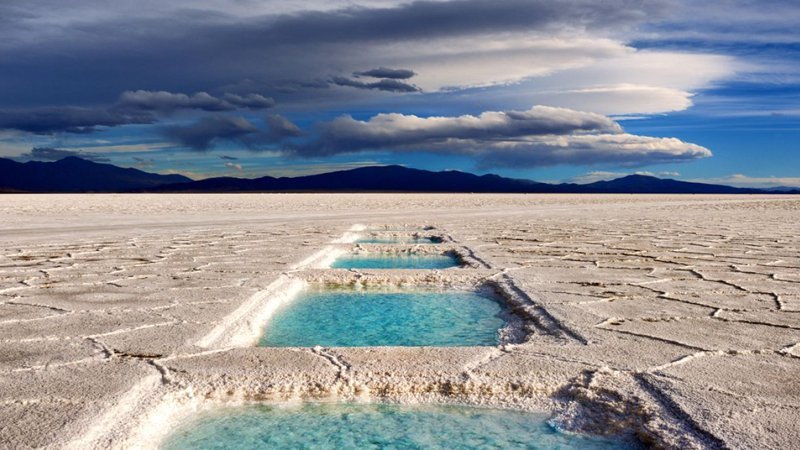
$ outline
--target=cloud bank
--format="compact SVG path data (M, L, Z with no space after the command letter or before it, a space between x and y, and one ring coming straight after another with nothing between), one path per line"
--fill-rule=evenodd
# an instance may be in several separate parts
M207 151L220 141L233 141L253 150L271 150L291 157L314 158L374 151L387 151L403 154L423 152L471 157L479 168L513 168L550 166L563 164L574 165L612 164L620 166L641 166L651 164L682 162L712 156L711 151L701 146L672 138L642 136L626 133L620 125L611 118L599 114L538 105L523 111L487 111L477 115L443 116L422 117L397 113L378 114L367 120L357 120L347 114L330 121L317 123L313 130L305 131L281 115L266 116L263 127L242 117L227 117L205 118L187 126L172 127L165 130L165 135L178 144L196 150Z
M68 133L85 134L94 132L98 127L113 127L131 124L151 124L155 122L155 118L152 114L145 112L124 112L99 108L81 107L40 107L38 108L0 110L0 130L14 130L37 134Z
M147 7L121 0L97 9L90 0L74 0L66 4L52 0L9 0L0 5L0 17L16 17L0 33L0 97L15 108L94 105L116 101L146 111L165 113L177 110L226 111L235 108L270 108L273 98L282 104L330 102L342 105L353 99L354 89L361 99L379 95L446 91L478 87L510 85L531 79L543 79L547 90L563 93L548 99L534 99L537 89L526 89L527 104L541 103L592 111L578 100L586 96L569 91L625 84L669 88L674 91L652 91L655 97L674 94L662 107L650 105L646 111L667 111L686 106L687 93L707 85L708 77L690 75L707 73L709 67L719 68L712 79L731 74L730 66L700 53L683 77L676 77L675 70L660 76L657 70L638 79L638 70L653 65L676 68L675 53L649 51L651 62L631 57L637 52L616 36L667 13L671 0L652 1L614 0L599 3L587 0L566 0L555 3L544 0L369 1L341 2L245 2L241 5L209 0L193 3L160 4L150 0ZM640 113L632 95L613 98L619 113ZM574 82L557 74L586 67L589 74L573 74ZM678 88L669 83L675 78L689 79ZM600 63L617 70L589 70ZM248 93L242 86L255 87Z
M38 134L68 133L79 134L93 133L99 129L135 124L153 124L159 121L160 116L171 114L179 110L195 110L209 112L235 111L240 109L259 110L273 107L276 103L272 99L253 93L242 95L227 93L220 98L201 91L191 95L161 91L139 91L124 91L116 103L107 108L93 107L47 107L20 109L0 110L0 130L12 130Z
M542 106L536 106L527 111L485 112L477 116L467 115L452 117L422 117L394 113L376 115L368 121L360 121L346 115L321 125L320 139L296 149L299 154L316 156L393 147L397 149L423 147L430 149L440 149L449 148L467 150L474 143L489 143L500 140L511 140L533 135L558 134L592 131L604 131L619 132L622 128L609 118L596 114Z
M561 108L535 106L526 111L489 111L476 116L466 115L451 117L422 117L400 114L379 114L366 121L356 120L349 116L343 116L319 126L319 137L309 142L291 147L293 154L305 157L326 156L364 151L387 150L398 152L429 152L473 157L480 168L501 167L531 167L564 164L614 164L628 166L687 161L711 156L710 150L698 145L684 142L678 139L641 136L625 133L621 126L606 116Z

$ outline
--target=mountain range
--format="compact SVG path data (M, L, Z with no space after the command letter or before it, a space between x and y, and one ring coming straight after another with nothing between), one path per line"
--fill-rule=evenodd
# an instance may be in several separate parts
M134 190L153 188L166 184L191 182L191 179L181 175L164 175L154 174L131 168L121 168L114 165L94 162L71 156L54 162L31 161L23 163L0 157L0 192L31 192L42 193L59 192L68 193L91 192L128 192Z
M253 179L226 177L211 178L195 181L181 175L162 175L85 160L77 157L68 157L54 162L19 162L9 159L0 158L0 192L194 192L384 192L463 192L486 193L663 193L708 194L800 193L798 189L776 191L680 181L641 175L631 175L616 179L585 184L564 183L554 184L503 177L492 174L481 176L458 171L444 171L436 172L397 166L373 166L298 177L264 177Z

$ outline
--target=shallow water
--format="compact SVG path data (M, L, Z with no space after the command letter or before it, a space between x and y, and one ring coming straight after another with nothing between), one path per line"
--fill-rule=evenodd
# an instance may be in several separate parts
M355 241L355 243L366 244L438 244L442 242L441 238L427 237L411 237L405 238L397 237L399 238L385 237L365 237Z
M403 254L383 253L354 254L346 255L337 258L331 266L331 268L353 269L443 269L460 266L458 259L449 255L422 255L402 253Z
M168 438L163 447L167 450L200 449L417 449L584 449L589 450L612 449L637 449L642 447L634 443L561 433L548 426L545 415L503 410L448 406L404 406L373 404L310 404L291 407L256 405L223 409L202 415L179 429Z
M504 324L501 305L493 299L474 292L462 291L388 291L376 290L325 289L305 292L275 313L268 323L259 345L274 347L350 346L451 346L496 345L498 341L498 331Z

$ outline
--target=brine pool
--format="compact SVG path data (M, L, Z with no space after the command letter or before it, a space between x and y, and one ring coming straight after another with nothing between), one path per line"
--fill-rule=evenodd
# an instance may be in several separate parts
M633 442L562 433L548 425L546 415L515 411L453 406L404 406L376 404L307 403L293 406L253 405L221 409L203 414L186 423L169 436L161 446L166 450L205 449L454 449L580 449L586 450L625 449L639 449L645 447Z
M267 347L311 347L316 346L339 347L386 346L493 346L498 344L499 336L498 330L505 325L502 305L493 298L474 291L455 291L399 290L329 288L308 290L276 311L267 324L259 345Z
M364 244L437 244L442 243L442 239L438 237L409 237L405 238L399 237L396 238L392 237L380 237L372 236L370 237L366 237L356 240L355 243Z
M338 258L332 263L331 268L346 269L443 269L461 266L459 260L455 257L450 255L436 254L380 253L368 253L364 254L352 254L344 255Z

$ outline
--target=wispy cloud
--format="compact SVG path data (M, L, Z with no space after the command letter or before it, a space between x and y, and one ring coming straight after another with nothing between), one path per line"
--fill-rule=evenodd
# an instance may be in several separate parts
M132 158L134 162L135 167L142 169L153 169L155 166L155 160L152 158L146 158L134 156Z
M241 172L243 171L243 168L241 164L238 164L229 162L225 162L224 165L224 166L228 168L236 171Z
M784 177L774 176L762 177L750 176L742 174L734 174L722 177L696 178L690 181L718 184L722 184L740 187L764 188L777 187L793 187L800 188L800 177Z
M374 161L357 161L336 163L316 161L312 163L300 163L284 164L277 166L266 168L266 172L271 176L278 177L291 177L312 175L336 171L353 169L363 167L381 166L386 164Z
M91 153L79 150L70 150L47 147L37 147L26 153L20 155L15 159L29 161L33 160L38 161L57 161L69 157L78 157L87 160L97 162L107 162L110 160L105 157Z

